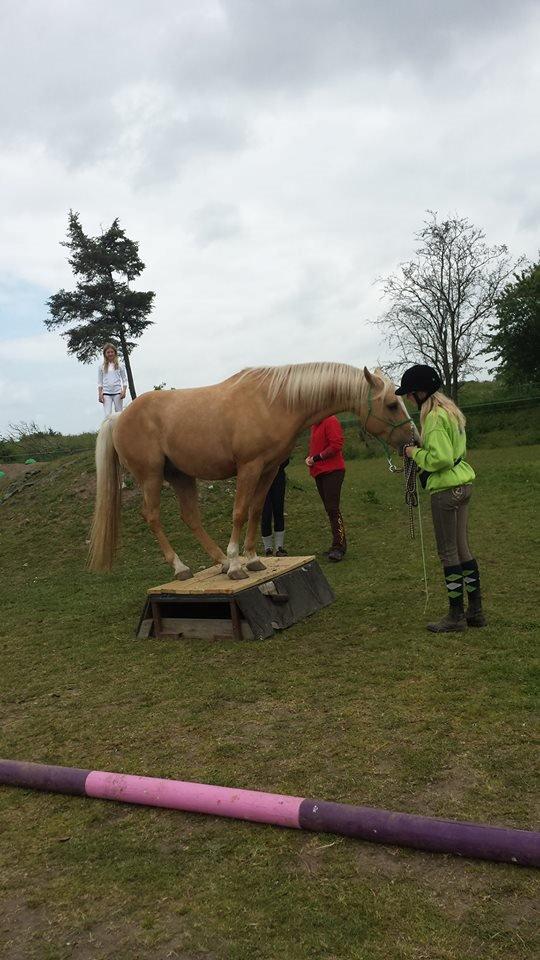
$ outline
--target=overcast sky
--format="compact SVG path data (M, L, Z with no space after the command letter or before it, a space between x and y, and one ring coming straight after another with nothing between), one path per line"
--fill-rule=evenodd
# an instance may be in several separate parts
M0 217L0 436L10 423L32 420L68 433L97 428L103 411L96 401L97 364L85 367L66 355L65 340L43 328L47 296L73 283L63 246L69 208L79 211L83 228L92 235L118 217L129 236L138 241L146 268L137 286L156 291L154 322L131 357L139 393L161 382L178 387L216 382L244 366L321 359L373 364L389 357L379 331L369 324L382 309L376 281L411 255L426 209L465 216L484 229L489 243L507 243L512 254L535 258L540 244L540 129L540 3L523 0L406 0L114 0L0 0Z

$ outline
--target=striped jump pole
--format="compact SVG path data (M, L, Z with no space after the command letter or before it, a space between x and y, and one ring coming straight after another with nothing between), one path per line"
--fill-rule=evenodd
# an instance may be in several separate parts
M540 833L536 832L420 816L334 802L166 779L7 760L0 760L0 784L56 792L233 818L281 826L360 838L364 840L525 866L540 866Z

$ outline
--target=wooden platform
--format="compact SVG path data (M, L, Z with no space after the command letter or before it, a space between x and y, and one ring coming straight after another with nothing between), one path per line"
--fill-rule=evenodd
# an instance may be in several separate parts
M139 639L153 637L160 639L185 637L207 639L262 639L272 636L275 630L284 629L312 614L333 601L334 595L313 555L301 557L264 558L265 571L249 572L249 578L233 581L216 566L200 571L187 581L175 580L149 589L136 634Z
M219 564L198 572L191 579L184 581L175 580L155 587L149 588L148 595L168 593L178 595L199 595L209 593L228 595L234 594L302 566L316 560L313 555L295 557L270 557L261 559L267 569L257 572L248 571L248 578L241 580L230 580L227 575L222 573Z

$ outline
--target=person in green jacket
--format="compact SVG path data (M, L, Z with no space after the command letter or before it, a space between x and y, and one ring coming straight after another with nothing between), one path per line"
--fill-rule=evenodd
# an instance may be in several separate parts
M428 365L415 365L404 372L401 384L395 393L415 401L420 411L421 446L405 446L404 454L415 461L419 470L420 481L431 495L431 507L438 553L443 566L449 604L448 614L438 621L427 625L428 630L438 633L466 630L467 626L481 627L487 624L483 613L478 565L469 548L467 527L469 505L475 473L470 464L465 460L466 448L465 417L459 409L440 389L442 382L436 370ZM468 609L464 609L464 593L468 596Z

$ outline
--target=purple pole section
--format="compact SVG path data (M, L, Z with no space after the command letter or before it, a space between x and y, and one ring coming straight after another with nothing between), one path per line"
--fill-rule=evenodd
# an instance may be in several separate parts
M247 790L155 778L5 760L0 760L0 784L84 795L99 798L221 816L361 838L366 840L489 860L496 860L527 866L540 866L540 833L411 815L364 807Z
M399 813L368 807L307 799L300 806L300 825L303 829L338 834L376 842L411 847L428 851L448 853L466 857L513 863L524 866L540 866L540 833L507 828Z
M85 783L90 771L76 768L0 759L0 784L85 796Z

